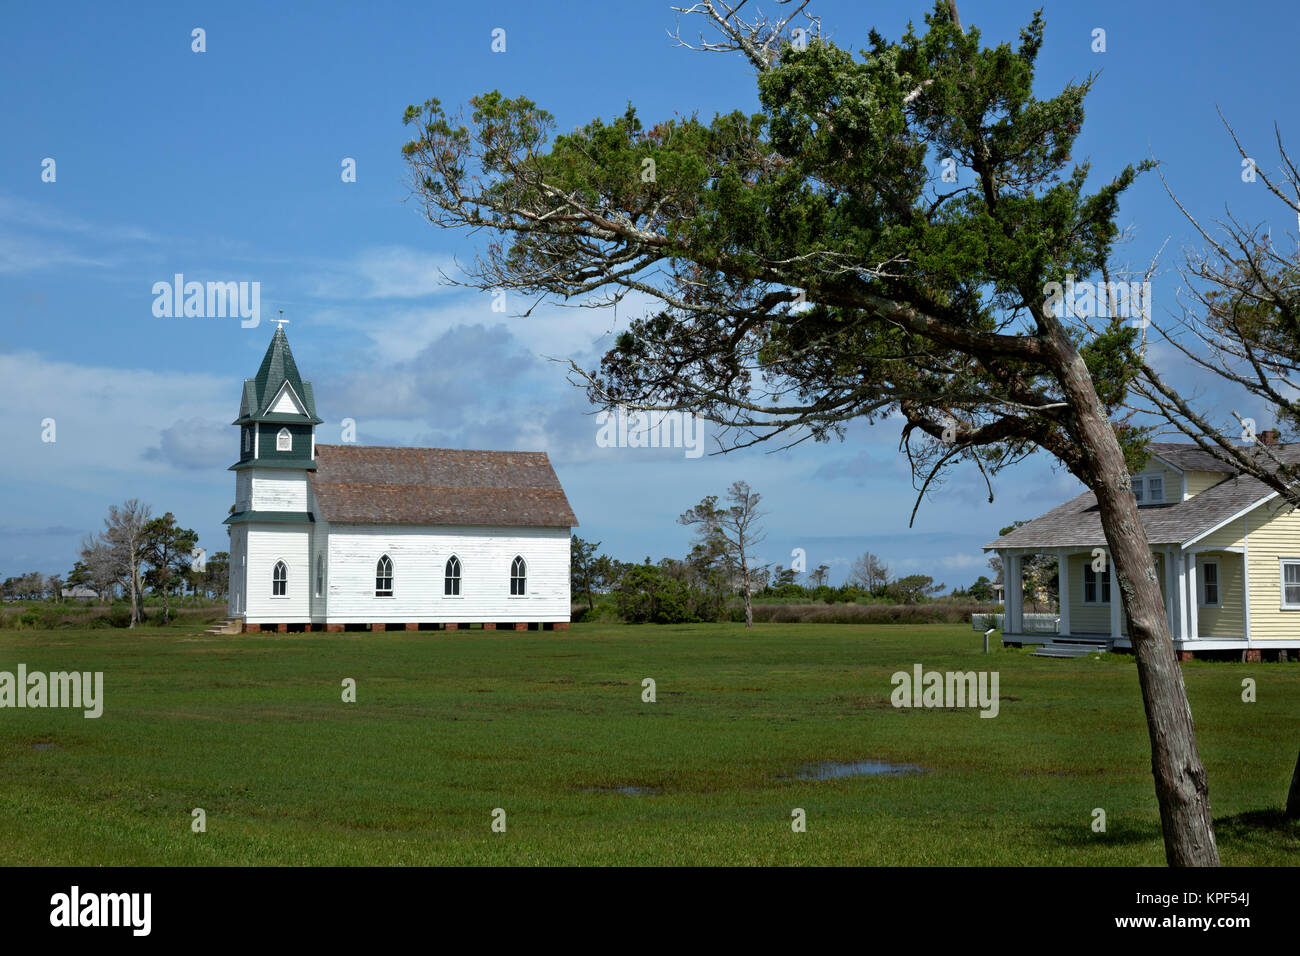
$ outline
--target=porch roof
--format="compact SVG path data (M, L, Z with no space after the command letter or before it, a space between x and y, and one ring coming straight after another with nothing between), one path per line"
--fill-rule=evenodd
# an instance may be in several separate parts
M1239 475L1231 477L1184 501L1173 504L1141 506L1139 514L1149 542L1154 545L1182 545L1238 514L1251 509L1272 496L1272 489L1253 477ZM984 546L984 550L1012 548L1105 547L1106 541L1094 492L1088 491Z

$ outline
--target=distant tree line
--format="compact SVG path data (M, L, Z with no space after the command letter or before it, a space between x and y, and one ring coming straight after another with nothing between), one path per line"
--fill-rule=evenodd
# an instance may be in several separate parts
M845 584L837 587L827 583L830 568L825 563L802 575L793 568L761 563L755 550L765 537L760 525L759 495L741 480L731 485L721 506L717 496L709 496L682 514L678 522L697 532L689 552L682 558L666 557L654 562L648 555L642 563L626 563L601 552L601 542L589 542L574 534L571 545L571 590L575 603L585 606L584 616L594 614L599 601L628 623L682 623L716 621L732 615L734 602L739 600L746 626L752 626L754 600L800 603L880 603L915 605L935 600L946 586L923 574L893 575L883 560L869 552L854 561ZM974 601L992 601L994 589L986 577L970 589L954 591L954 597Z
M59 597L65 584L61 575L46 575L39 572L29 572L21 575L7 577L0 584L0 598L7 600L40 600Z
M68 575L44 575L35 571L0 582L0 597L6 600L60 600L64 589L88 588L107 601L122 597L129 602L129 626L133 627L143 619L143 605L146 594L161 601L163 624L170 620L172 598L188 595L222 599L228 594L229 553L224 551L207 555L198 549L198 533L180 525L171 511L154 518L150 506L134 499L110 507L101 531L83 537L79 558Z

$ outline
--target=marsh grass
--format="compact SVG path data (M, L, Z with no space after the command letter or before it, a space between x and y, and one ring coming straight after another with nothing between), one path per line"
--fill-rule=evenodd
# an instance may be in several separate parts
M210 637L192 628L0 632L0 669L104 671L105 715L92 721L73 711L0 709L0 862L7 864L825 864L1162 865L1164 860L1137 674L1129 657L1049 661L1010 651L985 655L969 625L756 625L616 626L593 623L565 632L442 632ZM1225 864L1294 864L1300 860L1300 827L1279 819L1300 736L1300 665L1184 664ZM928 670L999 670L1000 716L982 720L974 710L894 709L890 675L916 663ZM917 765L925 773L810 780L796 776L801 766L865 760ZM1241 678L1258 681L1258 703L1241 702ZM191 809L207 812L207 833L191 833ZM341 702L341 681L357 680L357 703ZM807 810L807 833L791 832L791 811ZM491 832L491 813L506 809L507 833ZM1091 831L1092 811L1106 809L1107 833ZM656 703L642 702L643 679L656 681Z

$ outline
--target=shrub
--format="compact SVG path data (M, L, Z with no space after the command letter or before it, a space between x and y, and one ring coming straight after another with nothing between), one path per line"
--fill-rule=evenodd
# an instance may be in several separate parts
M131 613L129 604L113 604L106 616L109 626L116 628L124 628L129 627L131 619Z
M722 594L693 588L686 582L666 575L660 568L650 565L636 565L625 571L614 593L614 606L619 616L628 623L648 623L669 624L719 620L724 613L725 599Z
M944 603L911 605L901 604L875 604L865 605L853 604L828 606L818 605L755 605L753 619L757 622L786 623L915 624L953 623L969 622L972 614L996 611L996 606L973 604ZM732 619L737 620L733 609Z
M821 585L814 590L813 595L814 600L830 604L835 602L839 593L838 590L827 585Z

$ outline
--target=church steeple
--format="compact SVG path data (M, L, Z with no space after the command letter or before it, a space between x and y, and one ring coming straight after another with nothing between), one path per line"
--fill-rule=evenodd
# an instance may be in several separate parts
M240 459L230 470L252 467L293 468L314 470L314 426L323 422L316 414L312 385L301 378L282 324L275 331L255 377L245 380L239 415L232 424L240 426Z

